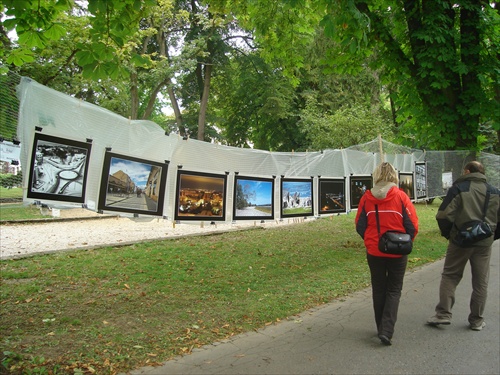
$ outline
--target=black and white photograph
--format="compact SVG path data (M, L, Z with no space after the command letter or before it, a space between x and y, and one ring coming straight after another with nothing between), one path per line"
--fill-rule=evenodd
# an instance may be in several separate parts
M236 220L246 220L259 219L263 220L268 219L270 220L274 218L274 179L254 178L250 177L236 176L235 179L233 217Z
M319 214L326 214L333 213L346 212L346 205L345 198L346 200L345 189L345 179L319 179L319 199L320 203L319 208Z
M28 198L84 203L85 195L86 180L91 149L91 143L72 140L55 137L36 132L33 146L27 194Z
M426 162L415 162L415 177L416 199L427 198L427 167Z
M281 216L284 217L313 216L313 180L297 179L281 179Z
M350 176L350 200L351 208L357 208L362 197L366 191L370 190L373 186L373 178L370 176Z
M411 200L415 200L414 185L414 178L413 173L399 173L399 188L405 192Z
M165 192L165 184L168 166L168 162L162 163L155 162L118 154L110 152L106 152L104 162L99 201L99 210L103 210L151 215L158 216L162 215Z
M227 175L216 175L198 172L191 172L179 170L177 178L176 206L175 217L176 220L196 220L225 221L225 208Z

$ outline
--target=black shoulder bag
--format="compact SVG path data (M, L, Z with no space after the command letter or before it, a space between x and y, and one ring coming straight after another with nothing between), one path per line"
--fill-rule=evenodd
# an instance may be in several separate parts
M375 205L376 215L377 229L379 236L379 242L378 247L381 252L387 254L403 255L407 255L411 253L413 246L413 242L409 234L395 231L388 231L381 235L380 234L380 229L378 209L378 205ZM403 207L404 210L404 204Z
M486 196L483 209L483 215L482 220L476 220L467 222L459 228L457 227L458 230L453 242L462 247L466 247L486 238L490 237L493 233L489 224L485 220L487 208L490 196L490 192L488 188L487 189Z

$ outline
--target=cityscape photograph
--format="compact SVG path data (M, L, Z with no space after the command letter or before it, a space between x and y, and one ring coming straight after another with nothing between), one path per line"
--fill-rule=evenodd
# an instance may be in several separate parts
M224 218L224 208L226 177L220 176L194 173L195 172L187 173L179 171L178 179L177 192L176 218L200 218L204 217L220 219Z

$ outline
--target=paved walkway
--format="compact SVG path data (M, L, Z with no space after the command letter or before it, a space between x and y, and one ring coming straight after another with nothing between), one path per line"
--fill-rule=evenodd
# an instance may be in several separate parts
M269 374L493 374L500 374L499 311L499 264L500 242L496 241L493 248L488 302L485 313L486 328L479 332L468 329L467 317L471 285L469 267L457 290L453 321L450 326L432 327L425 324L426 319L433 314L438 295L438 289L443 260L426 266L406 276L397 325L392 346L383 346L376 336L370 289L364 290L346 298L303 313L294 320L280 323L255 332L239 335L225 342L210 345L195 351L190 355L170 360L160 367L139 369L129 373L133 375L202 374L232 375Z

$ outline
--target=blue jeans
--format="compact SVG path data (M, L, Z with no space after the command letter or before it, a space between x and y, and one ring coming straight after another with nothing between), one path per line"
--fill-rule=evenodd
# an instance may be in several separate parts
M482 324L484 311L487 297L487 290L489 278L489 269L492 246L471 246L466 248L460 247L449 241L439 289L439 302L435 308L436 316L443 318L452 319L452 309L455 302L455 294L456 288L463 277L463 273L467 262L470 262L472 278L472 292L470 302L470 313L468 319L469 323L474 326L478 326Z
M375 319L379 335L383 335L392 338L397 317L404 276L406 271L407 261L408 257L406 255L399 258L378 257L367 254L367 260L370 270L371 276L373 307L374 307Z

